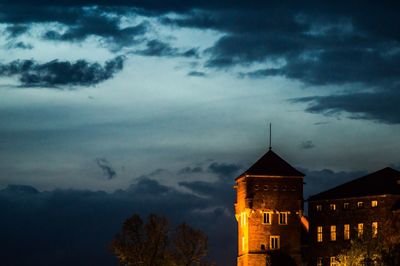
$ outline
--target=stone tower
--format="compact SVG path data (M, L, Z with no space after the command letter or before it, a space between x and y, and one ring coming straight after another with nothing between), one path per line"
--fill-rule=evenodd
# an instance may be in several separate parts
M301 264L301 236L303 216L303 174L290 165L270 149L267 153L263 156L246 171L237 178L235 187L237 195L235 206L235 214L238 224L238 249L237 266L278 265L288 266Z

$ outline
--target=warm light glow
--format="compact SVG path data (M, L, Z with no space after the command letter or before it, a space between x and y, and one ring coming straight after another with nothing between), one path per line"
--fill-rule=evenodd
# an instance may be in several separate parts
M280 236L270 236L270 248L271 250L275 250L280 249Z
M301 222L304 227L305 228L308 233L309 231L309 222L305 216L301 216Z
M330 240L332 241L336 241L336 225L331 225L330 228Z
M378 222L372 222L372 237L375 238L377 237L378 231Z
M288 212L280 212L279 215L279 224L282 225L287 225L288 223Z
M374 200L372 201L371 202L371 207L377 207L378 205L378 201Z
M272 213L270 212L263 212L263 221L262 219L263 224L269 224L269 226L272 222Z
M339 265L337 260L336 257L330 257L330 266L335 266Z
M348 224L344 224L344 240L349 240L350 238L350 225Z
M363 223L358 223L357 229L358 233L358 237L361 237L363 234Z
M322 242L323 240L323 228L322 226L318 226L317 229L317 242Z

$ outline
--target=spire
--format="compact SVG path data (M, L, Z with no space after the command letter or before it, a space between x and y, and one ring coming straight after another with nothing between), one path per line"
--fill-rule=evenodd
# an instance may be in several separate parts
M271 123L269 123L269 150L273 149L272 148L271 143L272 135L271 131L272 133L271 127Z

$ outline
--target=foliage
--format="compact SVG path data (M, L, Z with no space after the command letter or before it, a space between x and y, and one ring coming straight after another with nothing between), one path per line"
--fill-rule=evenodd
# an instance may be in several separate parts
M387 220L382 225L383 230L380 231L377 236L373 237L371 231L364 232L363 236L352 240L349 248L342 251L342 253L337 256L338 266L358 266L363 265L386 266L396 266L400 265L400 214L395 214Z
M134 215L125 221L122 228L122 232L116 235L112 241L110 249L116 256L121 264L125 266L196 266L211 265L203 260L207 253L207 237L202 231L194 229L184 223L180 225L174 230L169 230L166 217L161 217L152 214L149 215L146 225L138 215Z

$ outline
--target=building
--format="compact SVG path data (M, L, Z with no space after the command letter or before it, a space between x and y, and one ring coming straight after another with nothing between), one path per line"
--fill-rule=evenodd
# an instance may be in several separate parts
M400 172L390 168L385 168L378 171L320 193L312 196L308 199L310 227L309 234L310 256L309 265L328 265L332 266L337 265L337 256L350 247L351 240L356 238L363 237L367 239L381 238L388 234L393 232L390 228L390 221L393 221L398 213L400 202Z
M276 265L300 265L302 260L301 251L301 243L302 227L307 225L303 216L303 180L304 174L298 171L270 149L263 156L246 171L237 178L235 187L237 195L235 206L236 219L238 223L238 249L237 266L254 266L271 264Z

